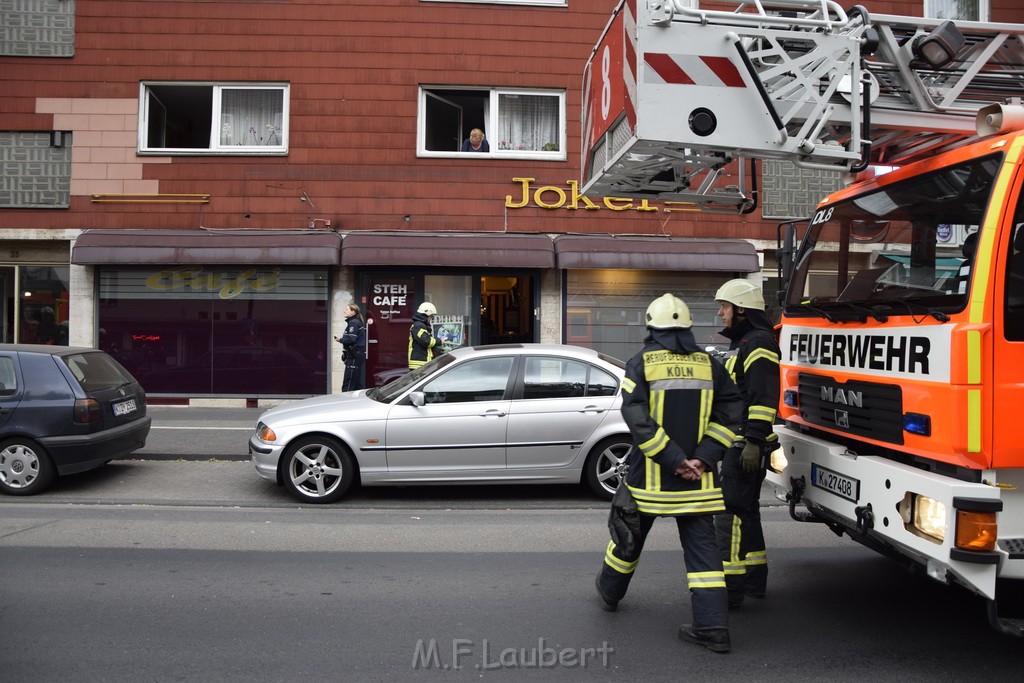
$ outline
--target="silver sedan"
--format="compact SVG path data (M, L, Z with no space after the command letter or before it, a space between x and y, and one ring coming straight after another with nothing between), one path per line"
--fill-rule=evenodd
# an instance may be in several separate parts
M623 473L631 439L620 412L623 362L586 348L549 344L509 344L456 349L382 387L308 399L274 408L261 415L248 445L257 473L282 485L299 501L324 504L340 499L356 481L366 486L397 484L500 484L584 483L598 496L610 499Z

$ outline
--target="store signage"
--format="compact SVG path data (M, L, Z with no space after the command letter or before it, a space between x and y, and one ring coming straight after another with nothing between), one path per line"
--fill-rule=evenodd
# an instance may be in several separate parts
M166 291L178 289L189 289L196 292L216 292L221 299L232 299L248 291L255 292L266 292L276 289L279 283L281 270L277 267L269 272L260 272L255 269L248 269L233 277L220 274L203 272L202 266L186 266L160 271L147 278L145 284L147 288L160 291Z
M605 208L615 211L633 210L647 212L682 210L694 210L693 204L686 202L661 202L665 207L654 206L646 199L635 200L628 198L605 197L598 199L579 194L579 181L567 180L565 188L551 185L534 186L535 178L523 178L515 177L511 179L520 186L515 196L507 195L505 199L505 208L516 209L533 206L545 209L559 209L576 210L581 208L587 210L597 210Z

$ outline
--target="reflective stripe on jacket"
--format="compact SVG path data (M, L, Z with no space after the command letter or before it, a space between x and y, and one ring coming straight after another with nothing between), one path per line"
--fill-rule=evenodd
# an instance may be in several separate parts
M667 350L650 339L645 348L627 363L623 388L622 413L634 439L634 447L629 455L626 481L642 513L661 515L713 514L724 510L722 492L717 480L717 464L736 437L743 403L741 394L723 366L703 351L684 353ZM675 473L686 458L703 460L706 471L699 481L688 481Z

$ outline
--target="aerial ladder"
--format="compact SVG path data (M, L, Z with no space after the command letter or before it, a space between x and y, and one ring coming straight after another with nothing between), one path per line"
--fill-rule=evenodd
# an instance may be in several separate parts
M624 196L693 204L706 211L750 213L757 207L757 159L780 159L804 168L856 173L872 165L893 165L931 154L974 136L979 110L995 103L1019 102L1024 96L1024 26L872 14L859 5L846 11L830 0L760 0L715 4L734 7L733 11L701 9L696 0L624 0L615 11L586 66L584 75L582 184L584 195Z

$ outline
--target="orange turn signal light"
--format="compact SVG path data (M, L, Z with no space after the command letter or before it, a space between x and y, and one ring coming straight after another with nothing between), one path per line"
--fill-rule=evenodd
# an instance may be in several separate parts
M273 429L269 427L264 425L260 431L259 436L260 439L266 442L273 442L277 440L277 436Z
M997 538L997 517L995 512L982 512L957 510L957 525L955 546L961 549L979 551L990 551L995 549Z

